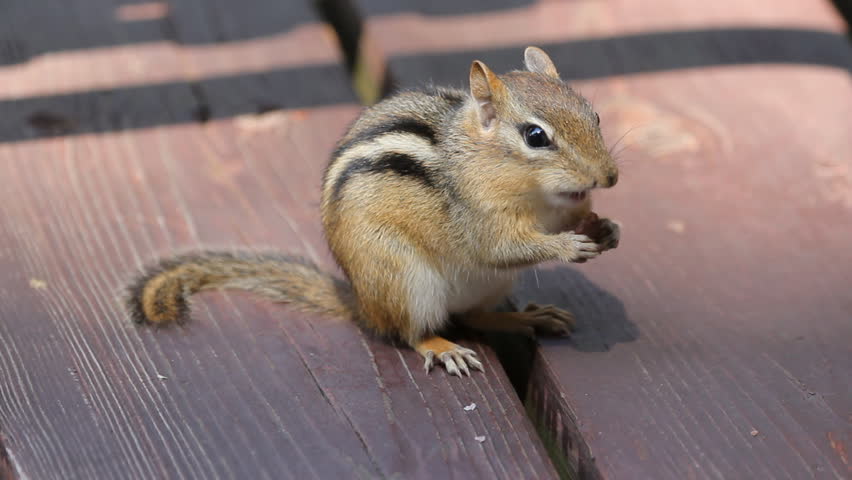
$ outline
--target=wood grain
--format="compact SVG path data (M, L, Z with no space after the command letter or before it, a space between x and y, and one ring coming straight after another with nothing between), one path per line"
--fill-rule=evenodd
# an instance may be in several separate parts
M322 37L299 50L279 31L279 49L258 38L262 48L247 50L257 71L222 82L209 73L229 71L228 55L209 52L234 42L248 42L278 26L302 36L306 32L286 23L289 4L258 0L249 3L170 1L169 16L141 21L156 24L144 41L171 43L169 48L136 48L125 27L94 16L89 23L63 23L62 44L44 42L41 53L57 50L62 61L52 71L49 56L38 59L42 94L27 98L6 97L0 135L15 142L0 144L0 272L0 477L35 478L554 478L556 473L492 351L474 342L465 342L481 355L488 373L469 379L451 378L438 369L427 377L418 354L379 342L340 320L305 316L240 293L204 293L194 302L192 320L186 326L156 329L131 325L120 301L121 287L146 263L157 256L200 247L263 246L302 255L333 269L321 235L318 214L320 176L333 145L359 109L347 101L353 98L339 65L323 65L312 97L304 98L297 82L276 74L277 54L297 58L287 65L297 75L317 66L296 55L329 43ZM24 55L0 69L4 85L19 93L34 77ZM99 62L75 64L68 49L98 47ZM157 64L169 73L147 77L127 66ZM33 131L19 122L37 111L48 131ZM62 7L68 18L85 17L86 5ZM338 104L327 108L283 109L297 105ZM20 41L45 31L14 31ZM207 63L199 63L199 45L208 45ZM65 78L78 87L72 94L61 89ZM98 2L108 12L124 2ZM103 50L123 45L111 60ZM113 89L100 91L89 75ZM338 58L336 53L317 54L319 58ZM178 79L161 89L163 78Z
M641 121L650 126L634 131L618 187L600 195L596 210L624 222L621 248L580 268L548 267L527 278L518 301L552 302L571 308L581 317L580 329L571 342L541 344L538 367L558 380L538 393L538 402L568 404L592 453L580 462L589 471L592 459L605 478L631 478L639 473L657 478L730 478L744 473L753 478L845 478L850 469L833 444L848 444L852 430L852 380L846 373L852 366L852 324L848 288L852 264L847 245L852 235L849 167L852 144L842 125L852 111L852 93L845 73L791 67L749 70L708 70L596 83L601 117L615 130ZM803 125L797 112L804 109L822 119L819 125ZM717 92L725 92L726 102L717 102Z
M597 194L596 212L623 221L622 247L580 267L549 265L530 272L516 293L515 302L556 303L578 314L579 329L570 340L541 342L530 377L527 407L581 478L850 478L849 450L852 432L852 306L850 302L852 218L852 143L848 134L852 105L849 77L852 55L841 21L828 2L717 2L702 5L677 2L539 2L527 8L437 19L402 13L372 17L369 33L389 55L391 72L404 88L429 79L460 84L471 58L481 58L498 70L519 67L523 46L543 43L567 79L605 78L574 83L597 106L606 138L620 150L621 176L617 188Z
M99 0L64 12L66 16L87 18L86 23L66 23L56 30L37 27L53 25L55 12L44 13L45 7L17 1L8 17L0 13L0 29L20 43L37 45L33 51L44 55L0 69L0 141L15 141L61 135L111 131L199 121L274 110L352 103L356 100L332 37L306 1L284 2L253 0L236 5L228 2L199 2L191 0L171 1L143 39L134 37L134 26L111 16L127 4L119 0ZM63 40L56 45L42 38L45 30ZM28 21L9 26L29 8ZM5 55L0 37L0 66ZM32 24L31 30L20 28Z
M270 114L224 122L9 144L0 147L0 173L10 186L0 194L4 215L0 237L4 275L0 298L0 382L4 399L0 412L5 444L21 477L34 478L258 478L399 477L525 478L553 476L553 468L492 352L470 343L484 358L488 374L466 379L450 378L441 370L426 376L418 355L366 337L347 322L306 317L240 294L205 293L194 306L193 321L183 327L156 329L131 326L118 299L119 288L144 262L158 254L211 245L266 245L306 256L331 266L321 240L317 212L319 175L334 139L356 112L352 107ZM314 135L319 127L331 133L327 138ZM314 142L296 143L299 138L315 138ZM478 404L470 413L461 407Z

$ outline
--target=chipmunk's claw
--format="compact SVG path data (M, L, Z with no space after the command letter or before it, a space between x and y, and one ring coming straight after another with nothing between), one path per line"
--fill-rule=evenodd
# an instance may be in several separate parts
M441 361L444 365L446 370L450 375L461 376L459 369L459 367L454 360L452 355L445 353L439 356Z
M434 364L434 352L430 351L428 351L424 356L425 360L424 364L424 368L427 374L430 373Z
M484 368L482 363L475 357L475 353L473 354L465 357L467 362L469 363L471 367L481 372L484 372Z
M476 358L476 352L466 348L458 347L454 349L437 355L439 362L443 364L446 370L450 375L459 376L470 376L470 368L484 372L483 364ZM432 353L432 358L435 356Z
M416 348L424 358L424 368L428 374L436 362L442 364L448 373L455 376L470 376L471 369L484 371L483 365L477 358L476 352L470 349L462 347L446 340L438 338L429 340L419 344Z

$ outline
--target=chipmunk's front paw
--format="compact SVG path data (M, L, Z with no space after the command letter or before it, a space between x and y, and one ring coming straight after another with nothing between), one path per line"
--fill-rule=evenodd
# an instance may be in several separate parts
M598 256L601 252L600 246L591 238L584 234L579 234L572 232L562 234L566 244L567 251L564 257L565 261L581 263Z
M470 349L465 348L442 338L435 336L420 342L415 348L425 358L424 369L429 373L436 362L444 365L447 372L452 375L459 376L463 374L469 376L471 368L484 372L483 364L476 358L476 352Z
M620 238L620 225L611 220L606 218L599 218L597 214L590 212L576 227L574 232L585 235L592 239L596 244L599 252L617 248ZM581 259L580 263L586 259Z
M570 312L551 305L540 306L533 303L528 304L523 313L526 324L533 327L537 333L556 336L568 336L574 330L576 321L574 316Z
M620 240L620 225L609 219L605 218L600 220L600 226L601 236L598 240L598 243L602 249L604 251L617 248Z

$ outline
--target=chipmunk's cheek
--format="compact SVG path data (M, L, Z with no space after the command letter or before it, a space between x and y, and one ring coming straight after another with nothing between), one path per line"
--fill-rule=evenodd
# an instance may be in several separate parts
M568 172L562 169L553 168L551 169L544 169L538 172L537 178L540 191L545 200L550 206L558 208L566 208L576 206L588 200L590 191L586 182L580 181Z

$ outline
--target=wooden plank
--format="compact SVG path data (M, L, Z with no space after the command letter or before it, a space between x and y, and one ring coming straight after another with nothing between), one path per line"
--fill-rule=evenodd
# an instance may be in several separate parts
M63 1L42 2L37 11L28 1L8 1L0 6L0 65L12 65L24 63L41 55L61 51L115 46L159 40L162 36L162 8L148 9L148 14L128 17L122 14L122 6L126 8L128 3L111 0L91 0L86 3L86 8L71 8ZM151 2L164 6L165 2Z
M40 478L553 478L556 473L492 351L474 342L465 342L482 356L488 372L470 379L451 378L437 370L427 377L417 354L370 338L346 322L309 317L243 294L205 293L194 305L193 321L182 327L156 329L131 325L119 299L121 288L144 263L159 255L202 246L265 246L302 255L332 269L318 222L320 176L333 145L358 110L346 85L335 53L323 51L330 38L316 28L287 24L285 33L272 33L285 8L280 2L254 2L249 8L232 3L173 2L165 21L174 29L142 46L122 41L123 29L87 24L63 35L97 39L93 44L68 40L68 48L102 46L86 55L45 44L43 57L0 68L4 89L2 123L0 137L16 142L0 143L0 205L0 364L0 477ZM41 131L22 130L21 119L40 110ZM298 84L281 72L320 72ZM210 120L199 124L198 107L208 105ZM79 7L63 9L70 18L82 16L87 8ZM329 104L322 108L275 110L283 107ZM100 6L111 13L122 1Z
M825 3L805 16L800 15L801 2L790 0L773 3L772 11L757 12L750 3L707 11L669 4L658 12L627 2L558 2L541 0L526 8L491 11L481 14L434 18L417 14L417 4L411 4L406 12L370 17L365 34L376 47L372 53L387 58L394 80L402 87L428 83L464 86L465 78L457 73L468 69L472 57L481 59L498 71L518 68L517 49L538 44L556 57L568 59L559 68L564 79L574 80L707 66L774 63L818 65L851 69L852 61L844 24ZM358 4L368 11L379 9L374 0L359 0Z
M97 14L79 25L66 25L55 34L62 42L49 48L49 42L32 51L45 54L0 70L0 141L15 141L59 135L99 132L199 121L265 111L351 103L356 99L332 36L310 8L310 1L280 2L265 0L244 1L239 8L227 2L174 1L155 11L158 36L137 40L128 38L128 26L119 13L129 5L119 0L99 0ZM41 22L52 22L52 14L32 15L33 29L9 28L19 42L41 44L44 30L35 28ZM15 4L9 17L0 16L0 25L27 16L23 5ZM65 13L71 17L86 16L89 4ZM77 45L90 50L67 51ZM0 47L0 59L6 54Z
M337 65L316 65L269 70L259 73L250 73L204 78L197 81L181 81L75 92L64 94L15 99L0 100L0 141L18 141L73 134L108 132L119 130L206 121L279 109L298 109L307 107L335 105L354 102L355 97L348 84L343 82L347 74ZM75 70L76 74L83 74L81 70Z
M844 478L850 471L842 450L852 437L852 379L846 373L852 368L852 351L847 340L852 334L849 300L852 179L846 174L852 161L852 143L843 124L852 112L852 94L846 73L796 67L759 69L706 70L597 83L601 114L615 130L642 121L654 126L635 135L619 188L601 195L597 209L624 221L624 241L618 252L579 269L582 275L566 267L543 270L526 282L518 297L570 306L581 318L580 330L571 342L542 343L537 368L557 382L532 394L543 410L571 407L590 452L580 462L586 472L596 467L604 477L707 478ZM803 126L797 112L805 109L822 119L824 128ZM725 92L725 102L718 101L718 92Z
M4 401L0 409L5 445L21 478L141 478L186 476L196 478L319 478L361 476L498 478L551 477L554 471L499 364L488 349L468 343L484 357L488 374L468 379L449 378L440 370L427 377L417 354L368 338L348 323L307 317L239 294L205 294L195 306L194 321L184 327L155 330L131 326L117 297L118 289L139 266L154 255L202 245L269 245L314 259L330 267L317 219L318 185L324 158L356 109L348 107L241 117L234 121L8 144L0 147L2 175L9 182L0 199L5 206L0 239L4 277L0 295L0 375ZM316 136L318 128L336 135ZM473 412L462 408L476 402Z
M591 452L579 460L583 470L610 478L650 476L657 478L844 478L851 473L844 448L852 438L852 378L841 373L852 369L852 350L843 339L852 336L848 295L852 258L848 253L850 207L852 144L843 125L852 113L852 93L848 81L849 60L835 70L807 67L813 61L801 60L802 66L706 69L589 83L613 139L639 125L625 154L627 164L619 188L601 196L599 209L625 221L625 248L582 269L588 280L567 283L558 302L575 308L590 326L569 345L543 345L536 369L555 380L557 391L530 388L543 417L561 401L570 404ZM750 11L727 1L705 14L709 23L732 18L767 29L806 26L818 32L833 32L838 23L829 6L789 2L750 6ZM643 16L633 10L611 12L636 27L660 28L661 11L669 9L669 30L700 25L701 9L686 13L672 5L661 5ZM801 110L822 119L821 127L801 125ZM739 49L772 50L771 43L742 43ZM520 291L522 300L551 293ZM805 238L814 238L818 249L806 248ZM615 20L613 34L628 29ZM837 58L851 58L848 46ZM795 64L770 57L765 62ZM555 272L552 279L558 283L565 275ZM808 49L816 43L799 40ZM810 58L820 58L819 48Z
M44 54L89 49L99 49L157 42L165 35L184 45L206 45L276 36L289 33L303 25L316 22L317 18L309 0L277 2L249 0L242 4L243 8L236 8L225 1L174 0L143 2L129 2L117 0L90 0L84 7L70 8L63 2L56 1L42 3L36 12L29 1L5 1L0 9L0 65L12 65L26 62ZM316 47L307 42L304 47L309 50ZM38 35L33 32L50 32Z
M282 38L291 37L297 41L258 42L245 56L255 59L258 66L275 65L279 58L292 58L302 64L295 70L287 69L261 70L251 75L229 78L224 81L201 79L206 71L220 64L230 64L234 62L230 55L209 56L197 50L187 61L187 74L198 81L195 92L212 117L228 116L243 112L244 105L253 105L256 111L266 111L278 108L295 108L306 105L325 105L342 102L341 94L345 94L349 102L355 99L345 70L341 64L333 35L328 27L319 24L320 19L309 0L290 1L250 0L242 2L237 6L226 0L209 1L193 0L179 0L171 3L169 23L174 39L181 44L233 42L284 31L288 35L278 35ZM332 63L326 60L330 51L335 53ZM301 101L302 105L292 106L294 101ZM321 64L316 59L325 59Z
M414 14L431 17L438 19L457 15L474 14L481 15L488 12L497 12L527 7L534 3L534 0L472 0L464 2L459 2L451 0L439 0L428 2L423 2L403 0L354 0L356 4L361 8L364 14L373 17L384 15L399 15Z
M462 85L471 58L481 58L497 69L518 68L524 45L539 44L552 53L564 77L580 79L642 73L574 83L597 105L606 137L614 144L625 134L621 180L615 189L599 193L596 210L625 223L621 248L583 266L548 265L531 272L516 293L515 302L555 303L576 312L580 327L570 340L543 340L532 367L527 406L581 478L847 478L851 473L848 450L852 435L852 353L852 312L849 301L852 226L852 141L848 135L852 96L848 79L852 58L842 23L827 2L784 1L761 4L736 2L682 5L677 2L539 2L527 9L445 18L438 21L414 15L388 15L371 18L370 35L390 57L391 73L404 87L431 80Z

